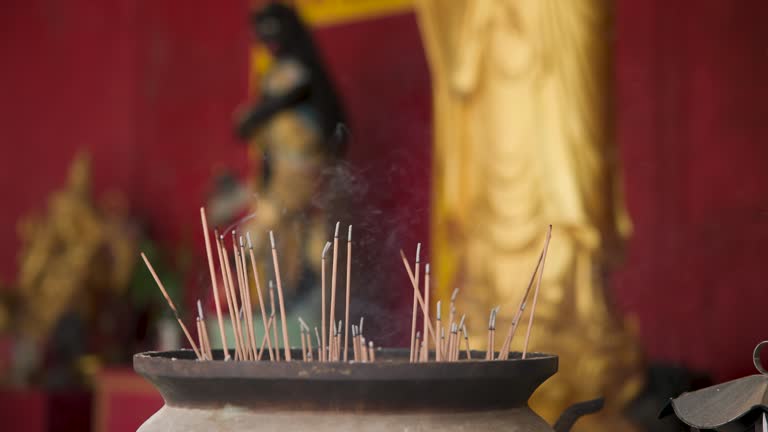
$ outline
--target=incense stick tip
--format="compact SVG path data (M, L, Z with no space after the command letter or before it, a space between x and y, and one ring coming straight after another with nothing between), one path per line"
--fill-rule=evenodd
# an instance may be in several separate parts
M451 302L455 302L456 299L459 292L459 288L457 286L453 291L451 297Z
M463 327L464 325L466 315L464 314L463 314L460 320L459 324L459 328Z
M428 262L425 266L425 273L429 274L430 272L430 265Z
M327 241L321 255L321 259L325 259L325 257L328 251L332 244L330 241Z
M348 232L348 242L351 242L352 238L352 225L349 225Z
M239 237L239 243L241 248L245 247L244 246L244 239L242 235L240 236Z
M438 300L436 306L436 318L439 322L441 319L441 302L442 301Z
M275 249L275 243L274 234L272 230L269 231L269 232L271 247L273 249Z
M198 299L197 301L198 317L202 318L204 317L203 312L201 301Z
M420 262L421 242L417 243L416 255L416 259L415 262L418 263Z
M253 244L251 238L249 230L247 233L246 231L246 237L249 249L253 249Z
M336 225L335 226L335 232L334 237L337 238L338 238L339 234L340 221L337 221Z

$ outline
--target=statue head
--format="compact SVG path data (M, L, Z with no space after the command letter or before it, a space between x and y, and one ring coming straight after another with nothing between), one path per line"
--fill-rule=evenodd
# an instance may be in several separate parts
M266 45L275 56L291 56L306 59L308 55L313 55L314 47L310 32L294 9L284 4L277 2L271 2L264 8L251 14L251 23L256 37Z

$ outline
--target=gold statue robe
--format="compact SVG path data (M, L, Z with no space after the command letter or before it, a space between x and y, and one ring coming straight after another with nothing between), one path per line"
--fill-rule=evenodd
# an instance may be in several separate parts
M635 395L642 384L641 354L632 334L613 312L603 287L605 273L632 228L623 205L612 127L611 86L611 9L605 0L415 0L416 10L432 76L434 128L432 246L439 293L445 299L455 284L463 288L457 308L472 317L470 332L481 342L489 310L500 303L498 335L503 339L538 257L548 223L554 227L531 338L531 349L560 354L560 372L534 396L533 407L551 422L570 403L605 395L607 419ZM519 329L512 346L520 348L525 328Z

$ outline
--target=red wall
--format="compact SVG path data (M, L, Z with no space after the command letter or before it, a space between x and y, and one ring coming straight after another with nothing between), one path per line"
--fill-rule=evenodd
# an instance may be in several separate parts
M617 279L614 289L622 308L639 316L644 343L651 358L682 362L703 370L715 372L715 379L727 379L754 372L750 353L759 340L768 339L768 326L765 322L768 293L765 283L768 236L768 130L768 32L763 19L768 15L768 3L761 1L724 2L720 1L647 2L619 1L617 51L618 103L618 136L624 162L629 208L636 227L625 269Z
M622 1L618 1L617 60L618 138L624 160L628 203L636 227L624 270L616 277L613 292L621 309L638 317L643 342L652 359L680 362L712 372L721 380L750 372L750 352L755 343L768 335L762 319L768 298L762 285L763 246L768 240L768 145L768 85L768 38L761 21L768 9L763 1ZM167 243L199 241L197 212L214 166L230 166L242 174L247 170L244 149L231 138L231 111L246 96L248 35L245 25L246 1L226 2L168 0L95 2L84 0L7 0L0 15L0 95L4 96L0 111L0 198L4 204L0 217L0 281L9 282L15 277L16 222L22 213L40 207L48 191L62 183L68 163L78 148L88 148L93 155L97 191L119 188L128 194L134 212L149 219L156 235ZM316 32L347 106L354 135L349 157L370 192L367 203L405 226L398 240L406 246L427 236L429 177L429 79L412 15L322 29Z

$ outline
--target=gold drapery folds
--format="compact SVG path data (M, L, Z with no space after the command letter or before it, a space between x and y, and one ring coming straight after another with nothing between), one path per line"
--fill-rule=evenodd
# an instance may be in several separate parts
M555 225L531 341L532 349L560 354L560 372L534 396L533 407L551 421L569 404L602 395L607 397L606 414L588 426L597 431L600 425L622 425L616 414L642 385L641 354L633 334L614 313L604 291L604 276L619 254L631 228L624 206L612 127L611 85L611 3L603 0L415 0L415 6L432 76L434 132L432 243L438 290L444 299L455 285L463 288L458 307L477 319L469 324L477 336L484 330L483 320L490 309L500 303L499 333L504 334L537 260L547 224ZM519 332L512 346L519 348L522 338Z

